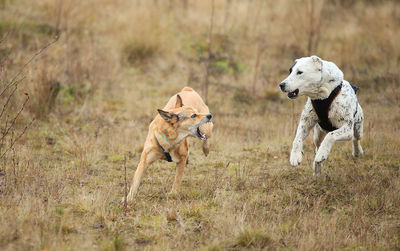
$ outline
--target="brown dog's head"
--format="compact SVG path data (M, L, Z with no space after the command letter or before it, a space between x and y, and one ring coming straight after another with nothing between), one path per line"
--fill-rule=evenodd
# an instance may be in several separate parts
M198 138L202 140L206 140L206 136L200 131L199 126L212 120L212 114L206 114L198 113L194 108L187 106L183 105L180 95L177 95L177 99L176 103L175 108L168 111L163 111L165 110L157 109L161 117L172 126L174 127L177 132L179 136L190 136Z

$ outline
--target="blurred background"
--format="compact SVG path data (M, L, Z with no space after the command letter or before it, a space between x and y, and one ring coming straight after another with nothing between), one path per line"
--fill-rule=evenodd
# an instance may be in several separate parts
M119 249L128 243L140 247L162 243L163 247L183 249L206 246L217 239L238 241L234 247L245 247L253 237L261 241L254 247L297 248L332 248L339 241L327 238L316 229L314 242L300 234L306 229L287 222L286 238L273 225L266 227L271 234L265 241L264 235L250 229L266 219L279 226L282 214L276 218L264 214L266 208L260 208L260 218L252 217L246 226L235 218L238 208L218 208L233 215L223 224L208 228L208 235L191 236L199 229L181 230L174 241L168 242L168 234L154 225L142 236L130 228L126 218L120 218L121 208L118 203L124 191L123 164L128 165L128 182L133 175L150 122L171 96L186 86L194 87L206 101L214 115L215 131L212 154L205 160L194 142L193 167L184 181L183 190L191 191L184 201L164 201L168 183L172 185L173 169L162 162L146 174L141 194L143 202L130 217L131 224L140 224L137 215L151 211L150 216L164 215L161 220L171 221L170 207L182 206L176 221L209 214L195 203L218 196L226 201L219 191L239 186L244 196L252 191L259 199L265 195L255 193L250 182L257 187L267 186L265 172L277 178L290 172L287 168L290 148L305 97L292 101L279 91L278 85L286 76L294 60L300 57L314 55L336 63L344 73L345 79L360 87L359 99L366 117L363 145L366 151L365 170L371 170L371 166L387 167L387 173L377 181L375 192L371 189L372 206L391 216L400 207L397 195L391 193L384 203L377 198L385 193L380 181L397 190L400 141L397 133L400 128L400 42L400 2L395 0L281 0L92 0L0 0L0 221L9 223L0 227L0 246L10 249L36 247L67 247L79 239L81 248ZM353 242L342 236L352 236L358 246L389 248L399 244L398 227L382 225L379 233L373 232L364 218L363 224L354 220L354 227L360 226L364 231L352 230L351 226L338 226L342 234L341 247L351 247ZM311 182L312 144L309 138L304 149L307 156L296 173L317 190L338 186L315 184ZM351 157L351 143L336 146L331 158L337 160ZM340 183L343 178L336 174L347 170L341 161L330 163L330 175ZM213 180L208 173L210 169L224 170L216 183L204 184L196 181ZM365 196L362 182L370 181L375 175L365 177L349 196ZM271 194L298 193L294 185L281 192L270 187ZM218 209L210 204L213 217L219 219ZM164 205L154 212L150 210L155 202ZM242 172L243 165L251 165L253 172ZM296 179L288 175L285 182L295 184ZM315 246L319 241L327 239L326 246ZM357 173L348 173L349 184ZM327 226L332 223L321 221L317 225ZM216 244L223 248L232 247L227 244ZM364 204L359 207L361 213L366 210ZM123 237L128 232L134 240ZM238 226L238 230L230 230L231 225ZM192 192L203 189L204 193ZM355 204L348 201L343 205Z
M1 17L0 30L2 38L1 49L3 82L12 77L32 55L58 36L58 40L37 57L24 71L25 78L19 89L30 94L31 99L27 107L36 117L45 118L51 113L57 115L90 109L87 105L97 101L105 101L105 105L96 107L96 112L113 107L108 101L115 99L121 101L127 92L133 101L150 96L139 88L144 83L147 91L161 92L167 97L186 85L192 86L208 98L213 109L232 110L234 102L263 100L276 102L283 97L275 86L285 77L294 59L315 54L338 65L345 74L346 79L360 86L365 93L378 92L390 103L398 102L398 92L394 90L399 81L399 60L400 50L398 29L400 20L399 5L396 1L354 1L350 0L302 1L215 0L207 1L172 0L168 1L64 1L60 0L27 2L2 0L0 5ZM125 85L132 86L136 89L134 96L121 88L127 90ZM131 108L148 109L141 106L141 102L132 103ZM233 97L229 99L214 96L216 92ZM154 107L150 108L148 116L153 116ZM214 94L207 96L206 89Z

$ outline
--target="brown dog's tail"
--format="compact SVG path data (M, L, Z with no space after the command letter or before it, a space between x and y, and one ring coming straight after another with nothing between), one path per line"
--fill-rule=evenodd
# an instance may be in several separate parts
M190 87L184 87L181 91L181 92L186 91L193 91L195 90Z

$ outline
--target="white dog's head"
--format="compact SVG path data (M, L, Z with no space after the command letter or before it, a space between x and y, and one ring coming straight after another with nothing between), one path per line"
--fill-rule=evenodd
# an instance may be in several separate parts
M280 85L281 92L287 92L289 98L294 99L301 95L305 95L313 99L324 98L328 97L330 93L343 79L343 73L334 63L323 60L315 55L310 57L305 57L295 60L294 65L289 69L290 74Z

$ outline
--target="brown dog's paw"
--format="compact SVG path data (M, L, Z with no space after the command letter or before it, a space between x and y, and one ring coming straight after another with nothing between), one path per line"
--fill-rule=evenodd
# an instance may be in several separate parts
M174 199L178 198L179 194L180 193L176 190L172 189L168 194L168 198Z
M124 204L125 203L125 199L126 199L126 203L128 204L132 203L134 201L134 197L129 195L125 198L125 197L122 197L121 201L119 202L122 204Z
M125 197L122 197L121 201L120 202L121 204L125 204ZM128 199L127 202L128 204Z

